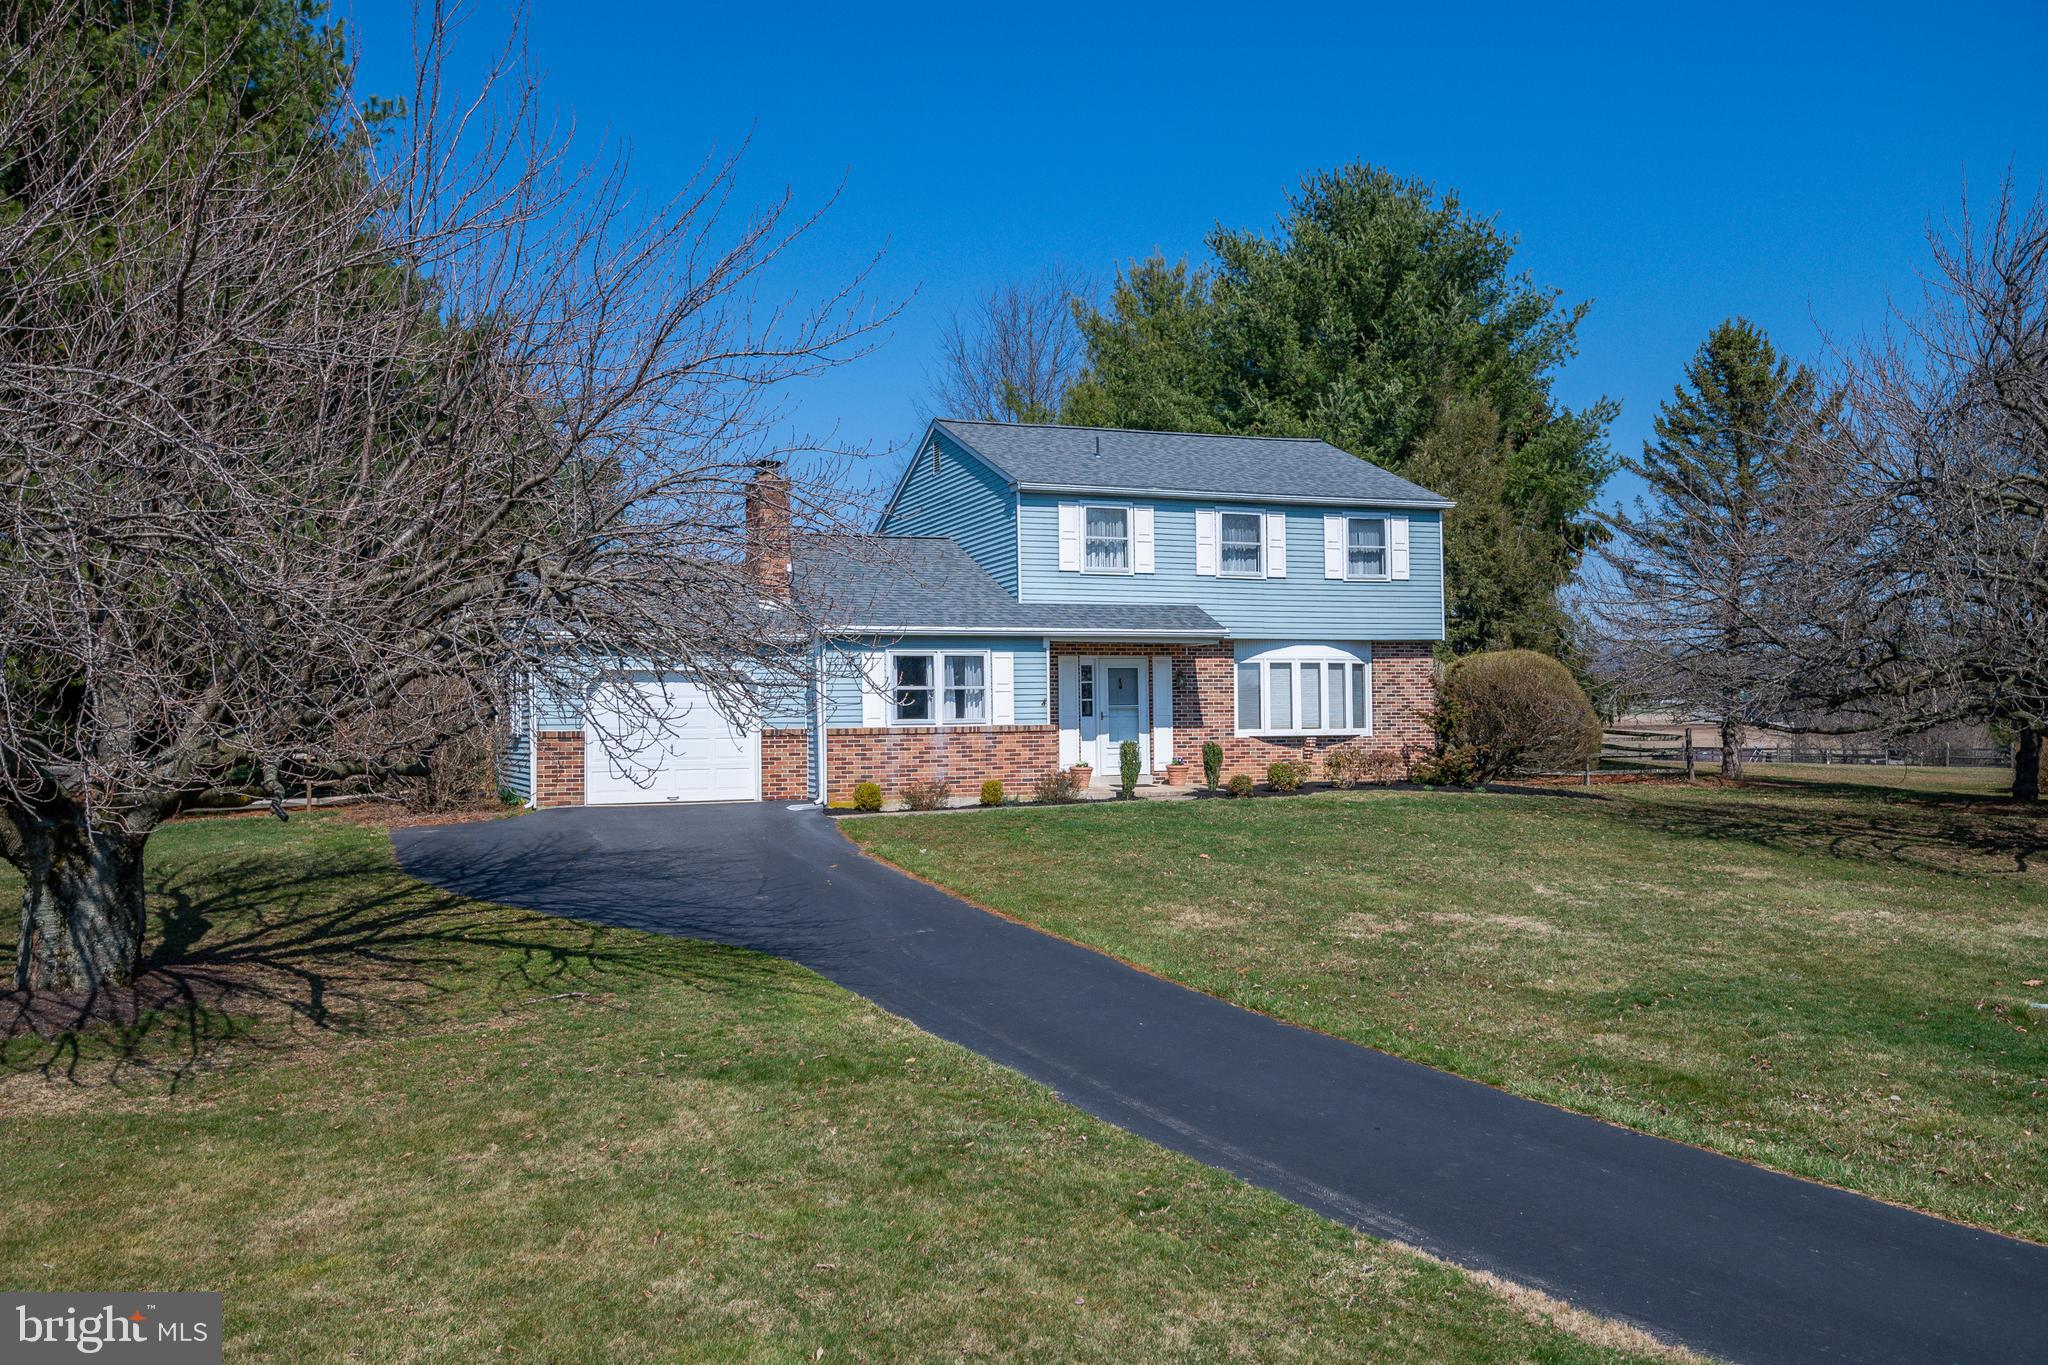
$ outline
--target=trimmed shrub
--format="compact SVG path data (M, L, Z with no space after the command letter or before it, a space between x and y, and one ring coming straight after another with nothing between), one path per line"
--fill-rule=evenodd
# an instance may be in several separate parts
M1421 785L1434 786L1469 787L1476 786L1482 779L1473 749L1467 745L1456 745L1443 752L1418 759L1408 772L1409 779Z
M999 780L990 779L983 782L980 787L979 802L984 807L1000 806L1004 800L1004 788Z
M1304 783L1304 773L1301 766L1287 761L1277 761L1269 765L1267 776L1268 785L1278 792L1289 793L1298 791Z
M1387 750L1374 750L1362 754L1362 776L1364 781L1376 783L1389 783L1403 779L1406 775L1408 765L1402 756Z
M1475 782L1485 782L1513 771L1576 769L1598 751L1602 733L1599 720L1579 684L1564 664L1533 650L1501 650L1469 655L1447 666L1437 684L1437 704L1430 721L1438 739L1438 759L1447 759L1456 749L1468 749Z
M1202 747L1202 766L1207 789L1213 791L1217 789L1220 783L1223 758L1222 746L1216 741L1206 741Z
M1322 761L1324 778L1332 787L1342 790L1353 789L1363 778L1366 771L1366 755L1361 751L1349 749L1335 749L1324 753Z
M881 811L883 804L883 792L878 784L870 780L864 780L856 785L853 791L853 806L857 811L870 812Z
M909 782L899 792L907 807L914 811L930 811L942 808L950 796L950 785L940 779Z
M1037 802L1050 804L1067 803L1078 799L1083 784L1076 772L1071 769L1054 768L1038 778L1034 785L1033 796Z
M1229 780L1226 789L1230 797L1240 799L1253 797L1256 785L1254 779L1248 774L1240 773L1235 775Z
M1132 797L1139 776L1141 759L1138 744L1128 740L1121 743L1119 749L1120 787L1121 795L1127 799Z

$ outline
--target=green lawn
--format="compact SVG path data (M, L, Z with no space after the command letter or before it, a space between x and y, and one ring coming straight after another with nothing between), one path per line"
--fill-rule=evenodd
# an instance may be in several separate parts
M798 968L741 951L585 926L444 897L396 873L382 831L329 818L177 824L152 841L152 890L172 956L149 980L158 1004L129 1021L47 1039L11 1033L0 1053L0 1264L12 1289L162 1288L225 1291L230 1359L299 1360L1179 1359L1626 1360L1657 1353L1639 1336L1376 1242L1069 1109L1038 1086L924 1034Z
M2048 1027L2028 1029L2023 1002L2048 994L2048 820L1968 793L1976 777L1959 773L1892 792L1863 781L1778 781L1739 788L1640 783L1551 796L1369 792L1276 800L1152 803L848 821L846 831L868 851L993 908L1257 1010L1631 1126L2040 1241L2048 1234Z

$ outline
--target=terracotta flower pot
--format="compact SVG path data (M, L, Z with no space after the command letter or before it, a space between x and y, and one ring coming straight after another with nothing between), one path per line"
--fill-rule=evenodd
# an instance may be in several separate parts
M1167 765L1165 772L1165 783L1171 787L1181 787L1189 785L1191 778L1191 772L1186 764L1177 761Z

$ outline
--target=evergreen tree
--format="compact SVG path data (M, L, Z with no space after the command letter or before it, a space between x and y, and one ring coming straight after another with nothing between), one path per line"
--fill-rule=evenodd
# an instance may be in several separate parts
M1575 328L1585 312L1513 271L1514 240L1463 208L1456 194L1356 164L1305 179L1271 236L1219 227L1207 239L1215 262L1202 268L1150 259L1120 276L1105 311L1084 310L1080 322L1089 350L1089 368L1068 399L1066 419L1084 424L1317 437L1459 499L1447 528L1451 649L1529 646L1564 653L1567 635L1555 595L1601 532L1591 504L1612 464L1602 438L1616 408L1604 401L1578 413L1560 407L1550 393L1556 370L1575 352Z
M1603 611L1625 668L1663 699L1708 711L1719 721L1723 776L1739 777L1741 733L1776 704L1774 652L1763 622L1776 576L1786 564L1777 511L1799 451L1822 432L1833 410L1809 370L1780 356L1760 327L1737 317L1715 327L1686 367L1685 381L1660 408L1651 442L1625 466L1647 484L1647 495L1609 519L1617 537L1601 549L1618 589Z

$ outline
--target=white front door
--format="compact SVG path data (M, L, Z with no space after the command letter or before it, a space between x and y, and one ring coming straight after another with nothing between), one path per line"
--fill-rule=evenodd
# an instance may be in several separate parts
M1102 696L1102 728L1097 742L1101 752L1096 755L1096 774L1114 784L1122 773L1122 749L1127 738L1139 742L1139 765L1145 765L1145 666L1106 658L1097 668Z
M641 673L616 681L591 699L591 726L586 737L585 802L592 804L758 800L760 789L760 736L758 728L748 729L723 715L702 688L677 675Z

